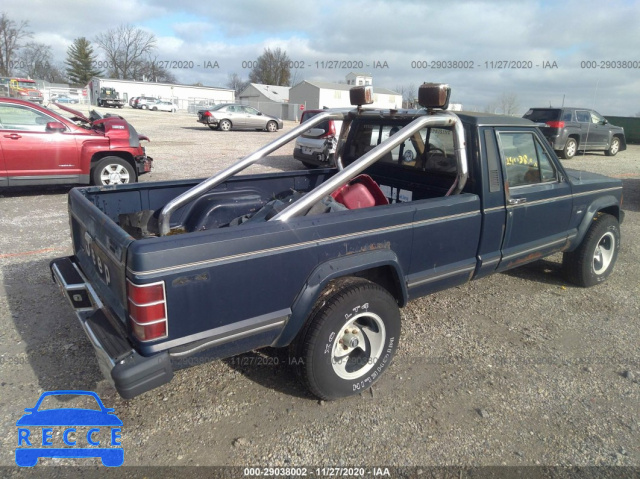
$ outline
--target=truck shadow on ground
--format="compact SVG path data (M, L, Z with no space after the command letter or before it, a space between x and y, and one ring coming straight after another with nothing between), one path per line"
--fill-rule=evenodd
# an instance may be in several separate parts
M563 286L573 286L569 282L565 280L562 269L562 265L560 256L558 256L558 261L543 259L503 272L503 274L511 277L529 281L533 281L550 285Z
M14 357L13 367L5 372L4 381L17 387L29 381L24 369L31 367L37 379L37 386L45 391L66 389L95 390L97 384L102 378L91 346L65 298L52 280L49 270L49 263L52 258L45 258L35 261L8 264L2 268L4 293L8 304L10 317L2 319L8 329L5 333L8 340L13 336L16 341L7 341L7 346L3 352L5 359ZM28 365L18 360L24 358L25 352ZM9 326L12 320L15 327Z
M75 185L50 185L52 186L26 187L18 187L4 188L0 187L0 198L5 197L5 198L16 197L40 196L47 195L67 195L74 186Z
M287 395L310 400L317 400L308 391L296 373L295 368L296 359L289 359L288 348L266 348L246 353L222 360L224 363L250 380L262 386L282 393Z

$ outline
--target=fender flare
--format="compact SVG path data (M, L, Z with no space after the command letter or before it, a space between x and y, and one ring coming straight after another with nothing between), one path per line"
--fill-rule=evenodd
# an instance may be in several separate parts
M408 291L403 272L396 254L390 250L386 249L349 255L332 259L320 264L312 271L304 285L296 297L291 308L291 314L287 323L279 336L271 346L276 347L283 347L289 345L303 327L317 300L329 282L334 279L369 270L374 268L388 266L394 270L398 287L398 303L402 308L408 301Z
M575 238L573 247L566 251L573 251L581 244L593 220L598 213L607 208L616 210L614 216L621 223L624 216L620 208L619 200L614 195L608 195L596 199L589 205L585 214L580 224L577 229L577 234Z

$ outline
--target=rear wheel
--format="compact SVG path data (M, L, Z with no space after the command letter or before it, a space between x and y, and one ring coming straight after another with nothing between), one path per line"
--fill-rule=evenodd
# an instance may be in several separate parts
M278 126L276 122L274 121L269 121L266 125L266 127L267 131L271 132L275 132L278 130Z
M222 131L228 131L230 130L232 125L230 121L225 119L223 120L221 120L219 124L219 129Z
M577 143L575 139L573 138L569 138L566 143L564 149L560 152L560 156L565 159L570 159L574 157L577 151Z
M619 224L616 218L608 214L599 213L594 219L581 244L575 251L563 254L563 269L568 280L580 286L589 287L605 281L612 271L616 262L620 245L620 235Z
M153 111L158 111L158 108L157 107L153 107L152 110Z
M620 138L618 137L613 137L609 149L605 150L605 155L608 156L615 156L618 152L620 149Z
M321 297L310 317L309 323L301 333L292 348L299 372L311 392L320 398L330 400L358 394L372 386L390 365L400 337L400 313L396 301L388 291L377 284L358 278L347 278L331 283L327 293Z
M100 160L95 166L92 171L92 181L94 185L103 186L132 183L136 181L136 174L131 164L121 158L113 156L109 156Z

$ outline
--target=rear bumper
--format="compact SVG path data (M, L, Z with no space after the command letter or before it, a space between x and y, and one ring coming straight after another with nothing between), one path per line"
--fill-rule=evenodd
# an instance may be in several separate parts
M105 378L109 380L123 398L129 399L169 382L173 376L173 369L167 351L148 356L142 356L130 345L123 327L110 313L108 309L104 306L72 257L64 257L53 260L50 264L53 280L57 283L75 311L77 317L92 345L96 354L100 368Z

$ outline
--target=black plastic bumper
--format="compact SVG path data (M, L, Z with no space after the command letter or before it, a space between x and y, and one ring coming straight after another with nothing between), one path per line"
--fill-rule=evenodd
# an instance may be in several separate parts
M105 378L111 382L122 397L129 399L169 382L173 376L173 369L167 352L158 353L151 356L141 356L131 345L121 324L108 312L84 276L72 257L64 257L51 261L50 266L54 281L58 284L75 311L78 319L94 348L100 368Z

